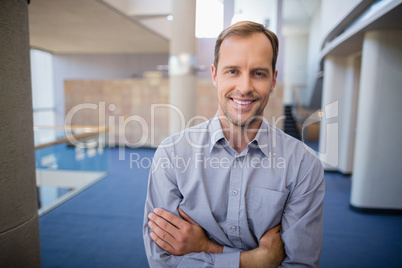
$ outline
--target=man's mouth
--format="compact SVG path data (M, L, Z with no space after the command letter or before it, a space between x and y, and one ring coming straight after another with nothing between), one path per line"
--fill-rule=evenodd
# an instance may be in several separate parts
M253 102L252 100L244 101L245 100L240 100L232 98L233 101L238 104L243 105L247 105Z

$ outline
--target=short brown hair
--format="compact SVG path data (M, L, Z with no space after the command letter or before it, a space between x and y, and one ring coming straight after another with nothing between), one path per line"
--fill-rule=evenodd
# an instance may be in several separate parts
M273 50L272 61L272 67L273 73L275 72L278 53L279 47L279 42L277 37L275 33L269 30L263 25L255 22L247 21L242 21L236 23L225 29L221 32L216 41L215 48L214 65L217 70L218 65L220 50L221 45L223 41L231 36L236 36L245 38L255 33L261 33L265 34L270 41Z

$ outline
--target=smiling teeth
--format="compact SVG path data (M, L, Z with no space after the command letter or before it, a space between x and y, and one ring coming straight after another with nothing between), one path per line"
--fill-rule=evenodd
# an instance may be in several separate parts
M251 103L253 101L242 101L234 99L233 100L234 102L242 105L246 105Z

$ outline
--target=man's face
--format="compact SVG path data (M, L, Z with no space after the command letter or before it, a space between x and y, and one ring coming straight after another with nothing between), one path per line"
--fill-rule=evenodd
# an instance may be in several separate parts
M273 73L272 66L272 46L268 38L262 33L256 33L246 38L242 38L235 36L230 37L224 40L221 45L218 66L217 70L214 65L211 68L213 82L218 92L219 105L218 112L218 116L225 116L231 124L240 127L244 127L252 122L254 117L262 116L265 107L269 99L269 96L276 84L277 72Z

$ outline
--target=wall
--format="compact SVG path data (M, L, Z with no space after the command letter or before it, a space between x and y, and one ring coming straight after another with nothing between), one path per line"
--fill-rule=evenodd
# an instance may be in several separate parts
M304 33L301 34L290 34L286 35L284 61L284 98L283 100L285 105L293 103L293 95L292 88L296 85L306 85L306 73L307 57L308 35ZM296 90L299 95L301 97L305 96L304 92L305 86L298 86ZM301 99L302 104L304 104L304 98Z
M277 0L263 0L265 1L257 0L235 0L234 11L236 15L241 10L243 14L243 20L251 20L259 23L266 24L267 20L269 20L269 29L275 31L277 26L277 13L276 15L277 7Z
M54 81L55 95L56 117L56 125L64 125L65 108L64 87L64 81L71 79L118 79L142 77L144 71L157 71L157 65L168 65L169 54L106 54L102 55L98 54L56 54L54 57Z
M168 66L169 54L104 54L106 55L96 54L91 55L85 54L56 54L54 57L54 80L56 111L56 125L64 125L65 108L64 87L64 81L74 79L119 79L142 78L143 72L150 71L157 71L157 66L160 65ZM198 78L205 79L211 79L210 67L214 59L214 52L215 38L203 38L197 40L198 60L197 65L205 67L205 70L199 70L196 74ZM163 70L163 77L167 79L168 72Z

